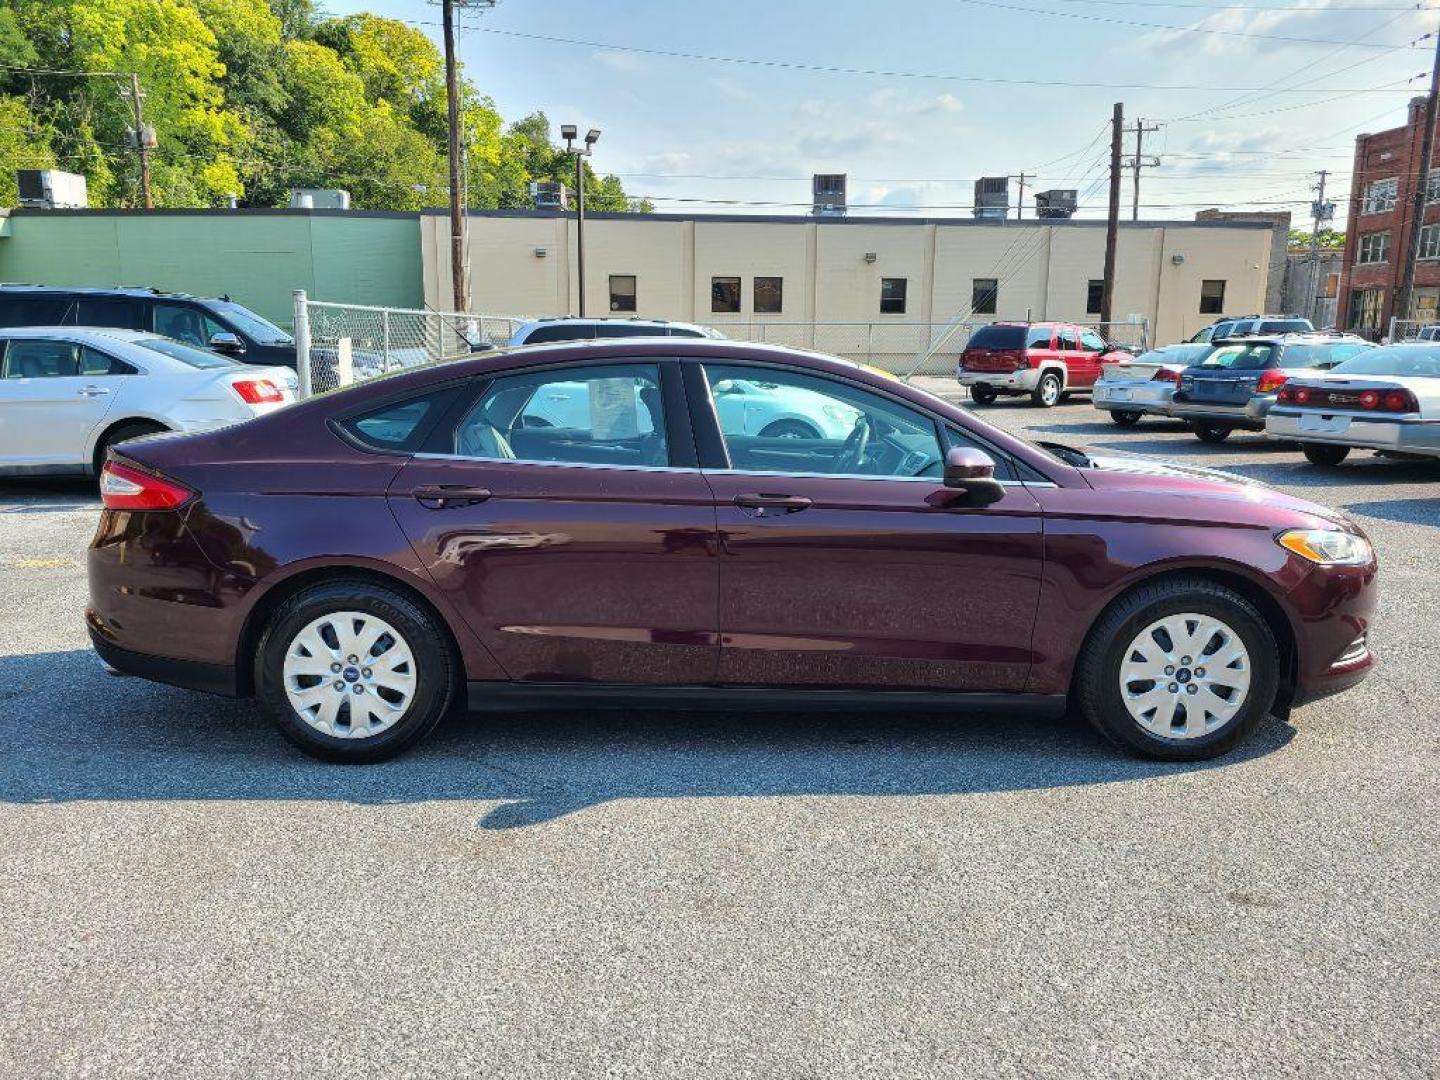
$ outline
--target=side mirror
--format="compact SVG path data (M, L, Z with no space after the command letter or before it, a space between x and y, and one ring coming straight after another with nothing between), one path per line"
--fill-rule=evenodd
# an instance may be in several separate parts
M985 506L998 501L1004 497L1004 487L994 478L995 462L987 453L971 447L952 447L946 454L944 462L943 481L945 487L964 493L964 504L971 506Z
M218 332L211 336L208 343L208 348L214 351L234 355L244 354L245 350L244 344L236 334L228 332Z

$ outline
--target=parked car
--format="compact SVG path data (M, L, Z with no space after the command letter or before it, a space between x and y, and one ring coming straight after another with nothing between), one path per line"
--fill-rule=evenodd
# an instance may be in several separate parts
M1124 350L1110 344L1095 330L1069 323L1035 323L999 322L976 328L958 359L957 378L961 385L969 388L975 404L992 404L999 396L1028 395L1036 406L1052 407L1073 391L1089 391L1099 379L1103 362L1130 355Z
M1172 396L1179 381L1181 372L1204 357L1213 347L1207 343L1180 343L1151 350L1133 359L1125 358L1113 363L1106 363L1094 388L1092 399L1096 408L1108 412L1112 421L1122 427L1136 425L1143 415L1168 416Z
M1106 735L1134 753L1185 760L1213 757L1239 744L1265 716L1355 684L1373 664L1368 638L1377 566L1366 536L1344 514L1217 472L1027 443L936 397L855 363L777 347L712 340L630 340L516 350L419 369L311 399L234 428L201 435L134 440L111 450L101 487L105 508L89 552L88 627L97 652L112 669L217 693L257 696L285 735L313 755L349 762L385 759L419 740L458 699L487 709L567 703L809 708L821 702L1059 714L1071 700ZM739 381L795 390L856 414L844 438L775 439L749 434L716 407L716 388ZM609 404L578 429L527 426L528 404L552 385L580 383Z
M177 340L198 348L207 348L252 365L297 367L294 337L259 315L226 296L206 298L148 288L70 288L0 284L0 332L8 328L57 325L103 327L142 331Z
M692 324L663 320L578 318L566 316L535 319L524 323L512 334L509 344L513 347L555 342L620 337L657 336L723 338L723 334L713 328Z
M1219 319L1210 326L1203 329L1189 340L1194 343L1205 343L1233 337L1294 333L1312 333L1316 330L1310 320L1295 315L1249 315Z
M133 437L165 431L202 432L262 415L295 400L296 373L284 367L259 368L142 331L42 326L41 328L0 330L0 475L97 474L109 448Z
M1272 437L1299 441L1307 459L1317 465L1337 466L1357 447L1389 453L1440 459L1440 345L1429 343L1404 343L1374 349L1351 358L1325 374L1294 379L1281 388L1276 405L1267 416L1266 430Z
M1411 337L1406 338L1407 341L1416 341L1427 342L1440 341L1440 324L1430 324L1418 328Z
M711 388L715 405L725 431L767 439L843 439L851 432L859 414L856 409L809 389L753 379L736 378L719 381ZM636 435L653 433L650 405L642 400L642 389L634 385L621 390L619 398L614 394L590 395L591 385L608 389L599 381L549 382L530 398L521 415L522 426L586 430L595 420L598 411L623 401L628 394L636 399L623 406L628 417L633 417Z
M1194 434L1204 442L1219 443L1237 428L1260 431L1281 387L1295 374L1321 372L1375 346L1360 337L1305 334L1286 335L1219 341L1200 361L1183 371L1171 401L1170 415L1188 421Z

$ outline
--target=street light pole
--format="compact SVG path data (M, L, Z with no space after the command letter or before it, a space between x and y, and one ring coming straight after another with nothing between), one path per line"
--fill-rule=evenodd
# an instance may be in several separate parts
M454 0L442 0L442 20L445 60L448 123L449 204L453 309L458 312L467 311L464 265L463 225L460 182L460 162L459 93L454 34Z
M585 194L583 164L584 158L591 155L601 133L598 129L590 129L585 136L583 149L575 145L578 134L577 125L561 125L561 134L566 144L566 150L575 155L576 177L577 237L577 281L578 293L577 310L578 316L584 318L586 310L584 239L584 204Z

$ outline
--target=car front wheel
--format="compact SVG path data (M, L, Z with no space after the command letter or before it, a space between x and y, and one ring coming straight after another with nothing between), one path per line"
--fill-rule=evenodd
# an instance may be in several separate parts
M1110 410L1110 417L1113 423L1122 427L1131 427L1137 425L1141 418L1141 414L1133 411L1119 410Z
M285 737L308 754L329 761L352 763L377 762L397 755L426 735L449 709L459 677L445 628L430 614L399 591L359 580L334 582L305 589L281 605L270 620L256 651L256 690L263 707Z
M1301 446L1303 454L1310 463L1321 466L1335 467L1342 463L1349 455L1350 447L1338 445L1306 443Z
M1117 601L1096 624L1078 660L1077 701L1086 718L1108 738L1136 754L1164 760L1199 760L1219 756L1233 749L1257 727L1273 705L1279 683L1280 655L1274 635L1262 615L1246 599L1226 587L1201 579L1174 579L1138 588Z

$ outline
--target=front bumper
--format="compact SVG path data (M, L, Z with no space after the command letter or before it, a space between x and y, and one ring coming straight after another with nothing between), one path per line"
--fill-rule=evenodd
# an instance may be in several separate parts
M1440 458L1440 420L1394 417L1382 417L1352 412L1323 413L1314 409L1301 410L1282 406L1271 411L1266 420L1265 431L1272 437L1302 442L1330 444L1390 451Z
M1139 413L1143 415L1169 416L1174 389L1172 384L1153 385L1148 382L1129 384L1109 384L1102 381L1095 384L1092 399L1096 408L1105 411L1119 411Z
M1274 394L1254 395L1243 405L1231 405L1187 399L1182 392L1177 392L1171 400L1170 416L1189 421L1197 421L1253 430L1265 430L1266 418L1277 400Z
M1298 619L1293 621L1297 650L1293 705L1299 705L1343 691L1361 681L1377 663L1370 646L1369 635L1377 598L1378 565L1374 561L1364 566L1311 567L1289 594L1289 601Z
M971 371L957 367L957 380L961 386L972 387L978 385L986 385L1001 391L1030 393L1038 385L1040 373L1038 369L1026 367L1012 372L991 372Z

